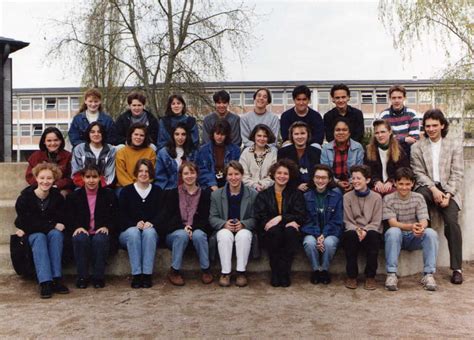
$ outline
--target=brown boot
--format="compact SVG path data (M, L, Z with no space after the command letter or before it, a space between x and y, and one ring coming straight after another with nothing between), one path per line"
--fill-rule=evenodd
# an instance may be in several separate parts
M358 285L357 280L356 278L351 278L347 277L344 283L346 288L352 289L356 289Z
M247 278L246 277L245 273L238 273L236 279L236 283L235 281L236 286L240 287L244 287L247 286L248 282Z
M367 290L375 290L377 287L376 283L375 278L366 278L365 284L364 285L364 289Z
M202 283L207 284L209 284L213 282L213 278L212 274L208 271L203 271L201 277L201 279Z
M176 269L171 268L167 276L170 282L174 285L178 286L182 286L185 284L184 280L179 271L175 270Z
M230 274L221 274L219 281L219 285L222 287L229 287L230 285Z

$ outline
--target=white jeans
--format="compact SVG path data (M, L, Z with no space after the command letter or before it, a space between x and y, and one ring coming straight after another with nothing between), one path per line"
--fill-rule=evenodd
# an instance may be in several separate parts
M233 245L235 240L237 263L236 271L246 271L246 267L251 247L252 236L252 232L246 229L242 229L234 235L232 232L223 228L217 232L217 241L218 249L221 265L221 273L226 274L231 274L232 257Z

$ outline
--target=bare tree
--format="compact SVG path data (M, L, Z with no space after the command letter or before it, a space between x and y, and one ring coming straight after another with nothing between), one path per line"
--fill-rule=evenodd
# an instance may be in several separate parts
M93 0L85 10L60 23L66 32L61 34L50 51L57 56L63 56L65 51L75 50L86 51L80 62L88 66L85 72L101 75L104 80L101 84L121 86L125 83L142 88L146 93L151 107L156 113L162 114L168 95L176 91L183 92L189 97L209 100L201 85L203 80L224 78L223 50L230 47L240 59L247 50L251 39L252 17L252 9L233 2L217 0ZM88 83L94 83L96 79L85 74Z

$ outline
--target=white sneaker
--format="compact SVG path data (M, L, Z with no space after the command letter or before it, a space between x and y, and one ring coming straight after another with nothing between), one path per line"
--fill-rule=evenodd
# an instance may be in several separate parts
M390 291L397 291L398 289L398 279L396 273L388 273L387 276L385 283L385 288Z
M437 285L435 280L433 274L425 274L422 279L421 282L425 290L432 291L436 291L437 289Z

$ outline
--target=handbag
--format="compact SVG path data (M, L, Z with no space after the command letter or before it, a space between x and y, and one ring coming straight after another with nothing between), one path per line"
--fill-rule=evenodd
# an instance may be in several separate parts
M14 269L17 274L23 276L27 277L32 278L36 275L31 248L27 240L27 237L25 236L20 237L15 234L10 236L10 252L12 264Z

